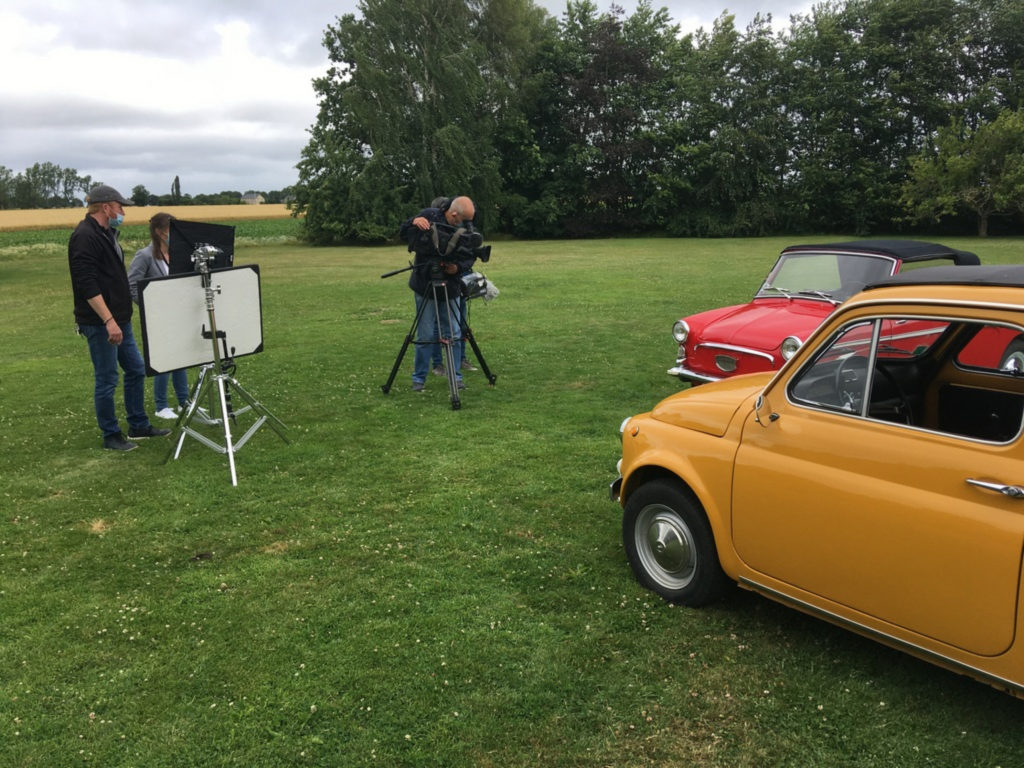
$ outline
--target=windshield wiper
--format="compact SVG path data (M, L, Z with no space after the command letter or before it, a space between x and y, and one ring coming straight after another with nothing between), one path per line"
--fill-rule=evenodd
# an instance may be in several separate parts
M793 294L786 290L775 286L766 286L761 288L760 293L767 291L775 291L780 293L788 299L792 299Z
M801 290L796 293L799 295L806 295L818 297L830 302L834 305L838 306L841 302L829 293L818 290Z

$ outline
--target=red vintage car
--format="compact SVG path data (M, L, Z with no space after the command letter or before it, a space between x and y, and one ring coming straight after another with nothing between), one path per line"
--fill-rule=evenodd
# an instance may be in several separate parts
M678 320L673 327L673 338L679 343L676 364L667 372L685 382L702 383L747 373L778 370L797 350L813 331L837 306L869 284L910 268L950 265L976 265L980 263L975 254L939 244L906 240L864 240L818 245L794 245L784 250L750 303L706 311Z

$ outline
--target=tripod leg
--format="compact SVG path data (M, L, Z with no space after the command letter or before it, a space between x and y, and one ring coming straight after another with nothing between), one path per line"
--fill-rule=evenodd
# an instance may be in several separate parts
M491 372L469 325L466 316L459 312L459 321L462 337L468 340L479 363L482 370L490 385L494 386L497 377Z
M421 317L427 303L424 300L418 307L411 327L404 340L385 384L380 387L384 395L389 393L402 361L408 348L411 343L418 343L413 341Z
M234 447L232 441L231 429L229 420L228 397L225 385L226 375L218 375L216 377L218 388L219 399L221 410L221 420L224 428L225 442L225 451L228 457L231 480L233 486L237 486L237 478L234 455Z
M239 382L233 378L229 378L228 381L232 388L251 409L262 417L281 438L285 443L290 443L287 433L287 428L280 420L243 388ZM240 438L235 444L236 451L240 449L243 443Z
M200 369L196 383L193 388L188 402L188 406L179 417L174 429L178 431L164 460L165 464L172 456L176 460L179 456L186 436L193 419L198 413L200 399L210 391L210 380L208 376L213 367L204 364Z
M451 304L448 299L447 284L442 282L439 287L436 283L433 287L433 298L435 309L437 332L445 362L446 373L452 410L458 410L461 406L458 382L459 373L455 361L453 325L453 319ZM441 305L443 301L444 311L443 317L446 322L442 323ZM440 297L438 292L440 287Z

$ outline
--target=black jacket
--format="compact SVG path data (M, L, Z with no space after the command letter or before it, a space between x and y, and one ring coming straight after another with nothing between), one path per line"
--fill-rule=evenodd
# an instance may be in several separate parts
M414 252L413 268L410 273L409 286L413 291L421 295L427 295L431 282L431 265L437 266L440 257L435 253L425 252L417 247L417 243L430 236L430 232L420 230L412 224L413 218L422 217L432 224L447 224L443 208L427 208L402 223L399 232L400 237L407 242L409 251ZM456 263L459 268L455 275L441 275L447 285L450 298L459 297L461 288L461 276L471 271L476 260L475 256L466 256L461 253L443 260L446 263Z
M68 246L68 260L74 298L74 314L76 323L84 325L103 325L103 321L86 300L101 294L108 308L120 326L132 321L133 308L130 287L123 259L123 253L117 239L116 230L103 228L92 216L87 215L78 225L71 236Z

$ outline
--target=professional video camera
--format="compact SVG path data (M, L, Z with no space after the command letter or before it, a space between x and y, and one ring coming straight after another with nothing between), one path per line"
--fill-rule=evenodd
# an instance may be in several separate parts
M489 261L491 246L482 246L483 238L482 234L474 229L471 223L458 227L443 223L434 223L429 230L413 229L408 244L409 250L424 258L436 258L440 261L454 261L468 259L476 259L485 263Z

